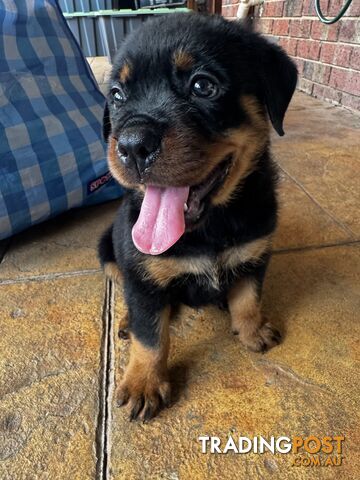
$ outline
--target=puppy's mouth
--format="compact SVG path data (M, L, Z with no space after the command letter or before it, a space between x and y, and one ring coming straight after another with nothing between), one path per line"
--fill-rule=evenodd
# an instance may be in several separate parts
M145 193L139 216L132 230L133 241L138 250L146 254L158 255L166 251L178 241L184 233L186 229L190 230L196 227L202 220L208 209L210 199L219 189L224 182L232 163L232 156L228 155L208 176L205 180L195 186L173 187L162 187L150 185L146 185Z

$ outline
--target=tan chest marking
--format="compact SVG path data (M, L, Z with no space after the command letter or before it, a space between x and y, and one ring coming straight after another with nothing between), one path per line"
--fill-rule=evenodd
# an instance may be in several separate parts
M215 259L208 256L187 257L177 258L147 257L141 262L145 272L145 278L153 281L161 287L165 287L174 279L184 275L194 274L201 281L211 286L216 289L220 289L220 276L222 272L232 270L242 263L258 261L264 253L270 249L271 245L271 237L267 236L253 241L239 247L232 247L225 250Z
M255 262L259 260L265 252L269 250L271 246L271 236L266 236L243 245L239 247L231 247L225 250L220 256L220 262L224 269L229 270L236 268L239 264L248 262L250 261Z

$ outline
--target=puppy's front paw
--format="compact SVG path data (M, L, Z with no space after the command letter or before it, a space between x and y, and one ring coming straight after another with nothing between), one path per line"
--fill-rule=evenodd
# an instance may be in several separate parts
M277 345L281 342L281 335L277 328L267 321L259 327L252 331L247 331L245 335L245 333L239 332L241 342L246 346L249 350L257 352L264 352Z
M157 375L152 375L144 377L137 372L131 374L127 372L125 377L118 388L117 397L117 402L118 406L129 405L130 414L129 417L130 421L138 419L147 422L156 415L161 408L169 405L170 401L170 384L166 378L162 378Z
M119 338L124 339L129 339L130 337L129 330L129 326L128 328L129 322L128 313L126 312L120 320L119 324L119 328L118 333Z

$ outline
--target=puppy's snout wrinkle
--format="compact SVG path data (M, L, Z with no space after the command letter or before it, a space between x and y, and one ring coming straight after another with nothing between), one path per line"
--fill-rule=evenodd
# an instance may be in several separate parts
M147 126L135 126L133 127L129 127L123 130L118 137L118 152L120 160L124 165L130 168L136 168L140 175L144 173L146 169L148 169L155 160L160 146L161 140L160 136L151 128Z

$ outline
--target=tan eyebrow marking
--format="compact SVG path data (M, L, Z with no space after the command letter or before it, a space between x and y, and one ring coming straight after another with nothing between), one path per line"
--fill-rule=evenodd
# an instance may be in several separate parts
M194 64L194 60L193 56L189 53L184 51L185 50L179 50L174 53L173 58L174 63L176 67L180 70L189 70Z
M119 73L119 77L121 82L124 83L128 80L129 80L131 73L131 68L129 64L129 63L126 62L121 68Z

